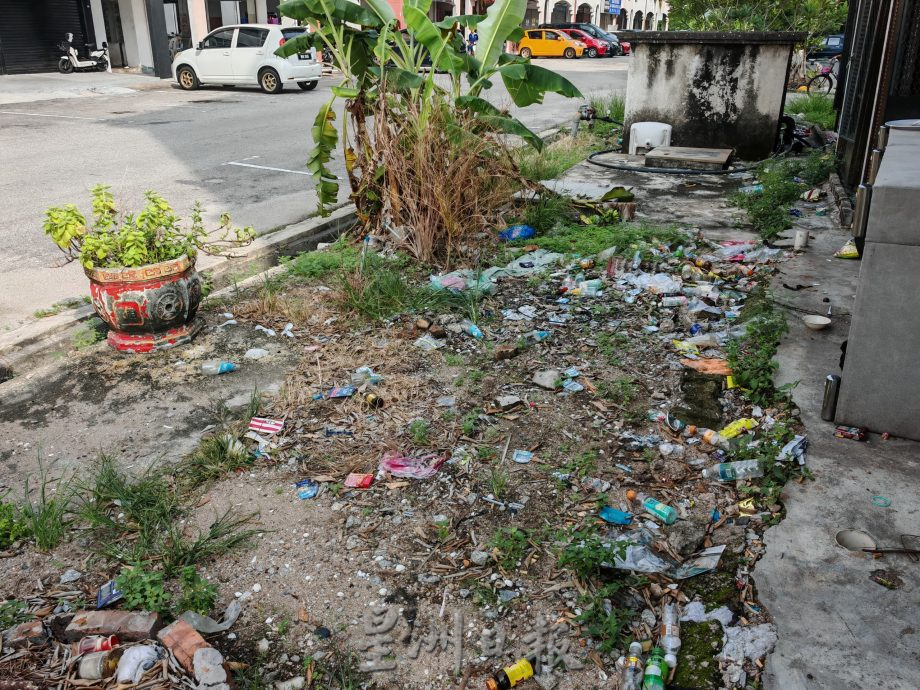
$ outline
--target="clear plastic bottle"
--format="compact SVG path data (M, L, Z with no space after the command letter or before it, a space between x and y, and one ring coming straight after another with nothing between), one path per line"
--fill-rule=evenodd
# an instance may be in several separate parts
M702 476L706 479L711 479L723 482L735 481L741 479L745 479L761 477L765 474L758 460L745 460L742 461L719 463L702 470Z
M715 431L710 429L700 428L698 431L698 435L707 443L713 446L725 449L727 450L730 446L728 440Z
M641 251L637 250L634 255L631 266L632 270L635 271L639 269L641 265Z
M673 524L677 519L677 511L672 507L644 494L640 493L637 498L646 512L658 518L668 525Z
M236 370L237 366L230 362L215 360L209 360L202 363L201 368L201 372L206 375L217 375L232 372Z
M635 641L630 644L628 656L621 656L616 663L617 667L621 672L621 681L620 690L641 690L641 685L644 671L643 664L641 659L642 647L641 643Z
M677 654L681 645L679 626L679 620L676 603L669 603L664 606L662 612L662 621L659 633L659 645L665 652L664 660L668 667L675 668L677 664Z
M469 320L464 320L461 324L463 331L468 334L477 339L482 339L484 335L480 328Z

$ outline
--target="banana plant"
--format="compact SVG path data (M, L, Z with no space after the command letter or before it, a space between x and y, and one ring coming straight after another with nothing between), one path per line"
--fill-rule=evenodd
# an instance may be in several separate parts
M339 186L337 176L327 167L337 145L341 141L352 194L360 216L369 221L379 207L378 200L362 193L361 179L379 179L387 173L373 150L374 144L366 126L372 104L385 98L392 117L408 113L405 125L423 131L433 113L446 106L472 120L475 132L483 135L498 132L517 136L539 150L544 142L517 119L493 105L483 95L500 78L515 105L521 107L542 103L545 93L552 92L569 97L582 97L578 89L561 75L504 52L506 42L520 40L527 0L496 0L484 15L453 16L436 23L427 17L432 0L405 0L403 7L405 30L400 30L398 20L386 0L364 0L361 6L350 0L286 0L279 5L280 13L308 25L311 31L285 43L275 53L284 58L313 48L329 50L343 80L331 89L333 96L319 111L312 129L314 147L307 164L316 181L321 214L337 201ZM345 99L345 107L354 128L353 144L349 139L346 120L342 122L342 137L336 128L335 99ZM479 40L475 57L467 54L458 28L474 26L478 28ZM419 74L428 57L431 65L427 74Z

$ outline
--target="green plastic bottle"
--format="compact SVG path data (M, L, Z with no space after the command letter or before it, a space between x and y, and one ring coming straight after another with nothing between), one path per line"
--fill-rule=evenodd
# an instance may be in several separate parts
M646 664L643 681L642 690L665 690L665 676L667 669L663 649L656 647L652 649Z
M672 507L644 494L639 494L638 498L644 510L648 513L658 518L668 525L673 524L677 519L677 511Z

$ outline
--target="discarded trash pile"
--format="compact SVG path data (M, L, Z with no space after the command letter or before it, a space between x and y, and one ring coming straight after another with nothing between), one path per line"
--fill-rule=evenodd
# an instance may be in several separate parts
M754 242L713 243L688 233L681 242L649 241L576 258L524 245L511 263L481 271L464 270L429 278L433 290L452 295L466 307L411 315L356 332L318 306L311 323L302 368L291 374L268 419L252 420L260 452L300 467L294 491L304 501L330 501L333 510L345 514L345 547L359 576L390 585L384 604L394 606L427 599L435 608L449 599L486 621L479 655L453 669L483 680L508 661L520 661L493 678L498 688L529 666L544 686L587 687L592 678L618 674L635 679L630 687L655 687L656 674L685 687L738 687L761 672L758 660L770 650L776 635L754 592L749 573L763 551L762 529L782 516L778 492L804 461L805 439L794 436L795 421L783 405L761 407L750 404L734 380L727 355L730 344L746 334L744 305L783 254ZM389 643L370 649L360 670L399 672L397 662L416 658L392 642L399 629L395 618L378 634L393 633ZM581 648L565 644L565 654L533 646L533 616L544 616L560 636L582 633ZM622 633L638 641L616 665ZM401 613L407 639L424 624ZM413 687L409 673L398 684ZM499 637L515 651L492 643Z
M234 650L255 649L240 659L255 666L271 658L270 680L300 683L289 687L327 687L311 671L329 637L358 650L366 687L433 688L455 686L510 688L532 676L544 688L606 687L618 676L621 688L741 687L758 676L776 637L768 615L758 603L750 572L763 551L762 529L783 517L778 495L787 479L804 476L805 438L795 436L796 419L781 398L751 404L731 368L761 343L745 343L752 324L766 323L760 286L784 254L753 242L711 242L696 233L648 230L643 238L584 257L549 252L516 233L497 267L429 276L424 306L388 320L361 322L343 313L335 291L317 281L287 288L284 296L235 304L220 328L251 330L258 319L260 340L303 350L303 358L276 397L229 440L214 430L227 452L247 455L246 472L222 482L232 505L253 500L244 483L283 480L291 490L261 515L267 533L252 553L228 554L201 571L229 598L265 597L271 588L299 600L297 621L313 630L294 648L265 640L263 624L278 632L277 616L252 604L243 611ZM31 605L21 632L6 631L0 676L32 681L40 687L111 687L123 672L144 687L221 687L230 664L192 628L200 628L221 650L224 625L205 629L194 619L165 628L154 613L76 612L80 593L44 594ZM235 376L234 365L272 358L267 349L251 348L242 362L206 361L203 375ZM144 630L98 623L97 616L146 621ZM346 594L358 584L377 593L376 601ZM92 656L102 681L81 674ZM90 635L94 650L80 655L79 641ZM91 618L93 625L68 633L68 627ZM231 624L241 612L235 603L226 615ZM221 503L220 486L208 498ZM269 584L252 585L254 574Z
M157 613L106 609L120 598L111 585L101 588L90 610L83 607L90 594L76 588L77 583L66 576L74 572L78 580L82 574L71 570L63 578L60 587L29 600L15 611L15 615L26 620L3 632L3 654L0 658L0 681L16 679L15 687L24 689L129 687L149 689L198 688L229 689L228 678L235 664L225 664L223 656L198 633L212 634L228 630L240 613L240 604L233 601L223 624L189 611L168 626Z

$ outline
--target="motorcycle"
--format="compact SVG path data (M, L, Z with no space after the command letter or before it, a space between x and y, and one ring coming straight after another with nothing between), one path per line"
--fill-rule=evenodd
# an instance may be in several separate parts
M59 59L58 68L61 73L68 74L78 70L87 70L106 71L109 66L109 56L107 42L102 42L102 49L90 49L88 58L84 59L80 58L76 49L73 45L73 33L66 33L64 41L57 46L65 54Z

